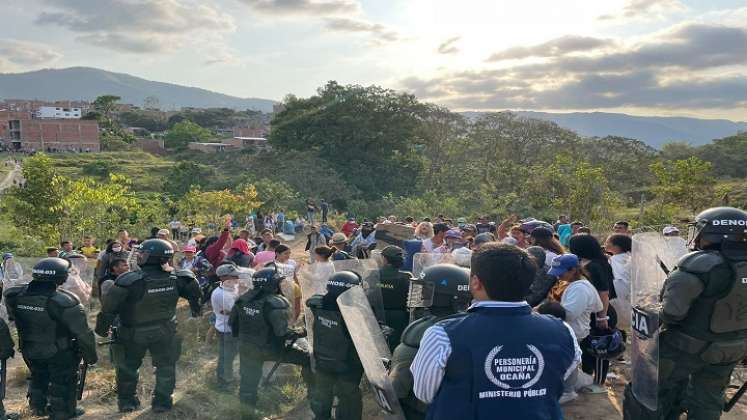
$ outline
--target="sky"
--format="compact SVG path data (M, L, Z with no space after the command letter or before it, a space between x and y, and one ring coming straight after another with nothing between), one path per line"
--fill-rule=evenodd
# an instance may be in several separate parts
M747 0L732 0L262 0L3 0L3 24L0 28L0 72L11 73L41 69L85 66L126 73L152 80L195 86L237 96L281 100L287 93L306 98L331 79L345 84L376 85L416 94L419 98L458 110L534 110L558 112L585 111L622 112L639 115L672 115L747 121Z

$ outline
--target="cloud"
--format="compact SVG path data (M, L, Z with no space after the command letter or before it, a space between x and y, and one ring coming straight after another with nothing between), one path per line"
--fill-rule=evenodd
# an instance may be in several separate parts
M135 53L158 53L186 45L189 38L205 33L225 33L234 31L236 28L232 17L212 7L183 0L45 0L53 10L41 12L35 21L39 24L60 26L78 34L79 41L114 50Z
M457 108L478 109L526 108L533 109L590 109L632 107L653 107L678 109L731 108L747 108L747 28L690 22L674 26L639 44L628 46L610 41L600 53L584 56L557 54L545 56L543 62L510 66L500 68L447 73L431 78L410 77L401 81L401 86L422 98ZM535 47L524 47L524 52L510 56L536 56ZM616 50L607 49L607 45L615 45Z
M599 16L598 20L632 19L643 18L660 17L668 13L684 11L688 8L679 0L627 0L622 10L619 14L610 14Z
M38 66L52 62L62 57L62 54L52 49L47 45L26 41L10 39L0 39L0 69L11 68L17 66Z
M537 45L526 47L514 47L496 53L490 56L487 61L499 61L515 59L520 59L532 57L556 57L578 52L587 52L614 46L615 42L611 40L590 37L571 35L566 35Z
M332 17L325 19L325 26L328 30L340 32L362 33L371 35L374 39L373 41L380 44L399 40L400 36L397 32L383 25L355 19Z
M246 4L256 11L267 14L280 15L306 15L325 16L356 13L360 11L360 4L354 0L239 0Z
M455 44L461 40L461 36L457 36L449 39L440 44L437 50L439 54L455 54L461 51Z

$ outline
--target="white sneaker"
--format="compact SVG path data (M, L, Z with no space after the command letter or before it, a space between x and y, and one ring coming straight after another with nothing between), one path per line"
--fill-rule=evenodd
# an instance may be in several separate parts
M561 396L559 400L559 404L564 404L574 400L578 398L578 394L576 392L570 391L572 392L564 392Z
M583 372L579 372L577 376L576 382L574 385L574 389L577 391L585 387L589 386L593 384L593 377L590 375Z
M620 377L616 374L611 372L609 372L606 377L607 380L615 380L619 378Z

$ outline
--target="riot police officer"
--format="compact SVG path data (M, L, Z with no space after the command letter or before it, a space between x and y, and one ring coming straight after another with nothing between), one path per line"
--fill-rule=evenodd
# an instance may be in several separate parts
M747 317L744 309L747 296L747 213L736 208L720 207L706 210L699 214L691 225L688 246L693 251L680 259L676 268L668 276L661 294L662 309L659 315L662 323L659 335L659 361L657 413L650 413L636 399L627 389L624 407L625 419L677 419L683 408L688 411L688 419L706 420L719 419L724 405L724 392L736 363L747 354Z
M292 329L289 324L291 309L290 303L282 294L280 286L284 278L275 265L256 271L253 277L253 288L237 299L230 315L229 322L233 336L239 338L240 376L240 402L254 406L257 402L257 394L264 361L280 361L301 366L304 379L309 385L311 377L309 354L293 346L297 338L305 336L305 332Z
M387 340L391 351L393 351L400 342L400 338L409 321L409 313L407 309L407 298L411 276L411 274L400 271L404 263L404 252L400 247L394 246L387 246L382 250L381 254L385 261L385 265L381 268L380 273L379 286L381 291L386 322L388 327L393 329L392 333L388 335Z
M330 276L327 283L327 293L323 295L313 295L306 303L314 315L313 326L313 355L315 363L315 375L314 391L310 403L316 419L330 419L333 399L337 396L338 402L335 418L347 420L361 419L362 409L362 398L359 386L363 373L363 369L336 300L338 296L351 287L361 284L361 279L355 272L341 271Z
M14 343L7 324L4 319L0 318L0 361L2 361L2 368L4 371L7 367L7 359L14 356ZM2 399L0 399L0 420L6 420L9 418L17 418L15 414L8 416L6 414ZM0 385L4 391L6 385L5 381ZM3 288L0 284L0 290Z
M10 319L15 321L19 335L21 352L31 373L29 389L30 406L34 415L42 416L48 413L51 419L69 419L81 414L83 410L76 410L76 385L78 381L78 367L82 357L85 364L93 364L97 362L95 339L93 333L88 325L84 308L73 294L57 288L67 279L70 262L59 258L44 258L32 268L32 280L29 284L11 288L5 292L6 302Z
M410 370L410 366L419 348L421 338L426 330L433 325L442 320L457 316L468 306L472 298L469 289L469 271L452 264L438 264L425 269L418 280L412 280L415 286L411 292L420 294L420 296L410 296L410 302L419 302L416 306L427 308L424 316L409 324L402 334L401 342L394 351L392 361L392 368L390 375L404 412L408 420L417 419L424 419L427 411L427 406L416 398L413 392L413 379Z
M139 369L146 352L150 352L156 376L152 408L156 412L164 412L172 408L172 395L175 385L176 362L180 353L181 340L176 329L176 307L179 296L189 301L193 318L200 315L200 288L194 275L190 270L169 271L168 261L172 258L174 251L170 243L160 239L149 239L142 243L138 252L138 263L140 270L125 273L119 276L104 298L96 324L96 333L106 337L114 320L118 317L120 324L114 349L114 363L116 368L118 405L120 412L130 412L138 408L140 403L136 396Z

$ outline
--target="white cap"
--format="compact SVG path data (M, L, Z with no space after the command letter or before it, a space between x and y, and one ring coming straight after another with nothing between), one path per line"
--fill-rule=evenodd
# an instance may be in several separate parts
M663 228L663 235L673 235L671 234L679 233L680 231L677 227L669 225Z

